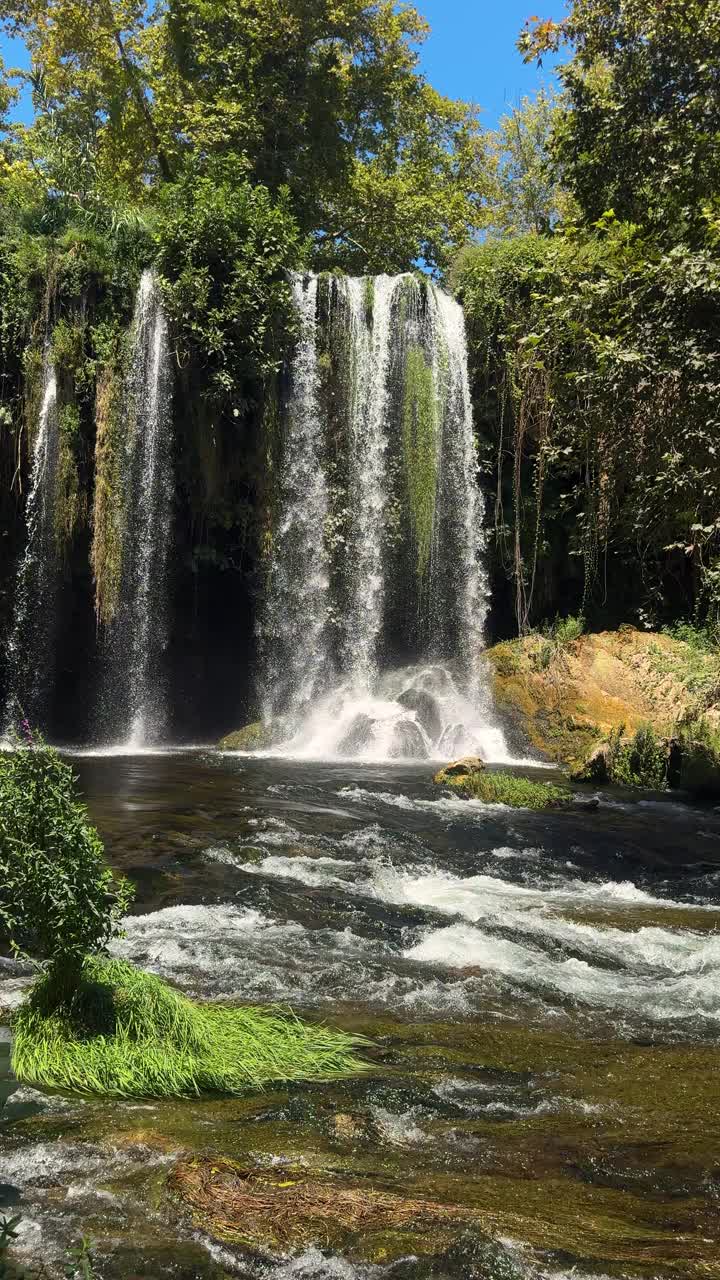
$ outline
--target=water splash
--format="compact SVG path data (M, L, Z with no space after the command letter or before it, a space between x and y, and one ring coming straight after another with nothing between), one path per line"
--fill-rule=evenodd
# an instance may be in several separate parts
M13 627L7 648L8 673L4 728L6 735L16 726L20 713L28 718L32 724L41 726L45 723L53 668L53 632L59 566L58 543L55 521L59 455L59 439L57 405L57 384L54 368L46 352L43 369L42 399L33 449L31 476L26 512L27 544L17 570Z
M155 275L149 269L142 274L134 314L131 367L125 391L125 417L129 427L121 461L124 513L121 541L122 567L118 609L107 636L100 704L100 735L103 742L123 742L130 750L147 747L166 738L168 725L167 701L162 670L162 657L168 633L168 563L172 523L173 479L173 436L171 410L172 370L167 324Z
M489 591L484 561L483 502L478 483L464 318L460 305L436 287L411 275L295 281L295 295L303 331L294 360L280 492L280 513L262 632L265 651L263 713L284 753L310 758L434 758L477 750L494 760L509 759L504 737L493 716L489 680L481 658Z

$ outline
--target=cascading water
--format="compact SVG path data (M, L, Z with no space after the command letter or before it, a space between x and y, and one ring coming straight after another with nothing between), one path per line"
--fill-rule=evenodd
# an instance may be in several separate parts
M329 566L325 537L328 507L327 487L323 467L323 433L320 409L317 340L317 279L295 279L294 293L302 324L292 374L292 389L288 412L287 440L280 484L281 513L276 535L266 614L260 636L266 647L264 714L269 721L284 715L290 722L324 690L331 669L328 648Z
M55 520L59 454L56 377L54 368L46 353L43 371L42 398L34 444L30 486L26 512L27 544L17 571L13 629L7 646L8 692L4 718L6 733L16 727L19 716L26 716L33 725L44 725L53 661L52 629L54 624L59 562L57 533Z
M488 590L482 562L483 534L462 308L450 296L412 275L394 277L309 279L294 283L303 329L291 374L292 390L286 416L279 524L270 571L264 621L264 716L280 751L306 757L423 758L475 751L498 761L509 758L502 732L494 722L481 656Z
M167 734L167 709L161 657L167 640L168 612L168 561L172 523L173 479L173 437L171 412L172 368L167 326L158 285L151 270L142 274L134 314L131 365L125 392L125 418L129 426L121 461L123 513L119 534L122 570L117 610L106 637L100 704L100 735L103 742L138 749L162 742Z

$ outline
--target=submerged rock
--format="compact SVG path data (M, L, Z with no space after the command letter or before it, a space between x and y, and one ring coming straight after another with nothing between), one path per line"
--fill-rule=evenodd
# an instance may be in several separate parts
M221 739L218 745L220 751L246 751L261 750L269 748L272 742L272 736L270 730L261 722L253 722L236 731L232 732Z
M463 780L469 780L486 769L486 764L479 756L469 756L454 761L443 767L434 777L434 782L439 785L450 785L457 786L462 784Z

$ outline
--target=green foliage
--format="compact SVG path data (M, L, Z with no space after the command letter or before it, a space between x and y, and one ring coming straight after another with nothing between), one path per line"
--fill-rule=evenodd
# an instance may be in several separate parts
M446 784L469 798L477 799L487 804L502 804L507 806L537 810L556 807L570 801L571 795L568 790L549 783L540 783L508 772L483 770L484 771L449 779Z
M0 1221L0 1280L20 1280L17 1272L8 1259L8 1251L14 1240L19 1238L18 1228L22 1220L21 1216L17 1215L9 1219L4 1216Z
M93 1266L93 1252L94 1242L91 1237L83 1235L77 1245L67 1250L64 1269L66 1280L94 1280L95 1272Z
M677 248L665 254L634 230L610 220L594 235L536 236L488 243L466 252L455 267L453 282L466 305L488 464L497 466L496 541L498 570L513 578L517 624L523 633L562 601L596 621L610 599L617 617L634 615L646 628L698 607L700 624L720 615L714 576L718 560L720 473L716 457L719 417L720 266L710 253Z
M552 92L540 91L534 99L527 98L500 119L498 130L489 134L486 140L492 184L487 196L492 230L503 235L517 236L529 233L547 234L560 222L569 219L575 211L572 200L562 187L553 171L550 154L552 132L561 112L561 100Z
M268 1009L241 1008L195 1004L154 976L138 970L121 960L86 959L79 984L68 996L51 974L42 977L14 1019L12 1068L19 1080L50 1087L117 1097L161 1097L197 1095L202 1092L241 1093L274 1082L303 1079L333 1079L363 1069L354 1052L363 1043L359 1038L300 1022L290 1014Z
M661 5L644 0L573 0L568 17L560 23L532 20L521 38L521 48L528 60L567 42L573 56L559 72L567 100L555 131L554 152L563 180L575 196L588 224L596 223L610 209L621 219L646 227L666 245L681 241L696 247L716 241L719 215L717 175L720 164L720 105L715 74L720 56L720 5L717 0L665 0Z
M684 717L677 726L676 733L679 748L680 764L677 785L702 799L717 800L720 796L720 725L713 723L701 713L695 712Z
M433 370L421 346L412 346L406 354L403 405L402 437L405 474L413 536L416 550L418 578L424 579L430 562L437 484L437 407Z
M651 726L647 725L639 728L630 740L626 739L624 726L620 726L609 735L606 754L608 780L614 784L651 789L663 789L667 785L669 760L667 743L656 735Z
M703 626L698 626L692 622L684 620L662 629L664 633L674 639L687 645L696 652L720 658L720 628L716 622Z
M182 180L163 189L157 223L158 269L164 279L166 304L178 338L181 358L193 357L206 371L210 393L217 402L231 404L239 398L244 380L264 378L277 369L281 356L281 335L294 324L287 272L301 264L304 249L285 193L274 199L264 187L253 187L243 178L242 169L224 164L211 176L188 172Z
M40 742L0 755L0 941L16 952L52 962L53 969L66 977L76 971L86 954L101 950L120 933L122 919L132 896L127 881L115 882L104 860L101 839L89 822L86 808L78 796L72 771L53 749Z
M418 72L417 48L428 28L413 7L388 0L267 0L260 6L241 0L175 0L150 8L136 0L55 0L51 23L40 0L17 0L5 7L4 25L23 38L31 53L32 69L21 77L32 89L36 117L32 126L15 126L10 143L14 168L6 179L19 205L50 203L61 212L73 209L92 227L104 221L107 210L126 210L125 226L152 211L158 187L229 161L246 180L277 195L286 188L292 213L303 233L312 233L321 265L345 264L358 271L400 270L422 257L433 266L443 267L450 247L462 246L485 222L482 194L487 166L475 108L438 95Z
M547 634L558 647L563 647L572 643L583 635L585 628L585 619L581 616L569 616L564 619L558 618L548 627Z

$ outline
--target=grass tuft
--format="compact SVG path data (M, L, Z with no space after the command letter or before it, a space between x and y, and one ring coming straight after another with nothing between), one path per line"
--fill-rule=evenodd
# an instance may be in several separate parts
M235 1008L194 1003L159 979L121 960L90 958L84 964L81 984L71 999L58 1003L57 986L51 974L43 975L14 1019L12 1067L19 1081L83 1093L122 1097L184 1097L208 1092L238 1094L275 1082L342 1077L365 1069L355 1052L366 1041L344 1033L302 1023L290 1013L273 1009Z
M477 799L489 804L493 803L537 810L555 807L569 802L572 796L567 789L558 787L553 784L535 782L525 778L504 772L491 772L487 770L470 775L462 775L456 779L449 779L447 784L468 798Z

